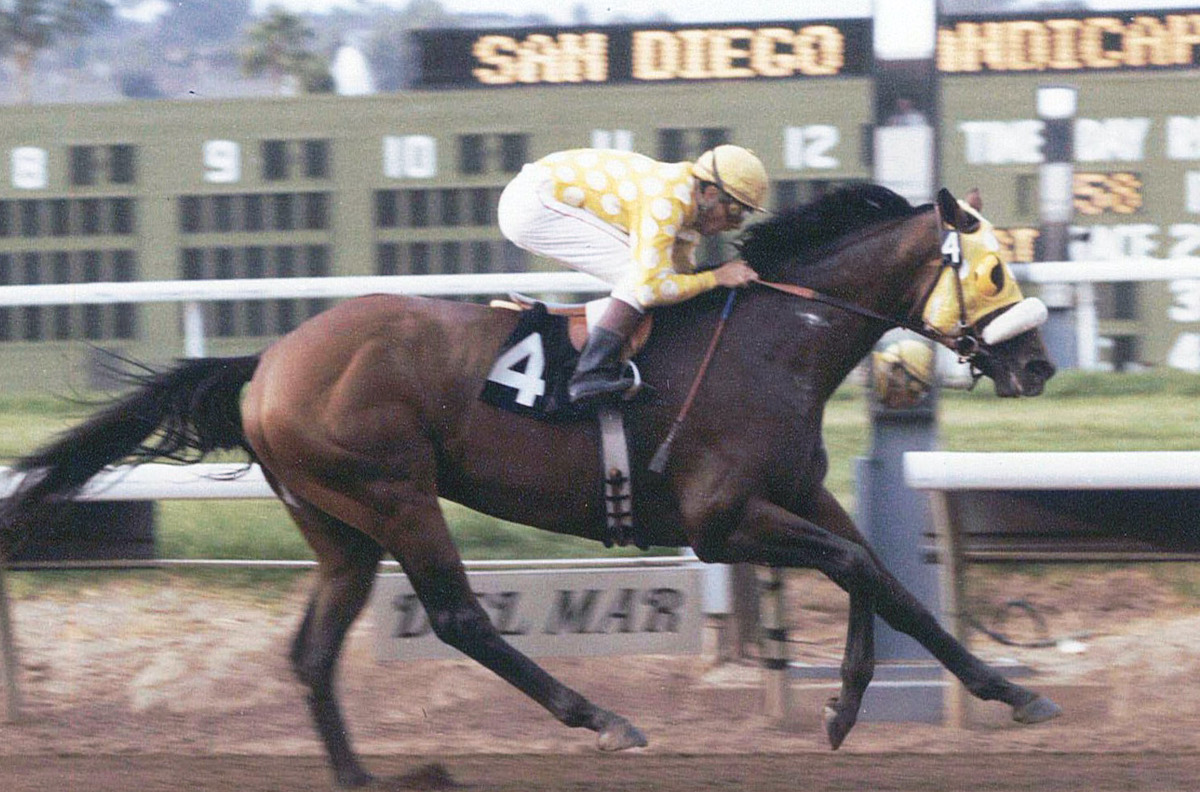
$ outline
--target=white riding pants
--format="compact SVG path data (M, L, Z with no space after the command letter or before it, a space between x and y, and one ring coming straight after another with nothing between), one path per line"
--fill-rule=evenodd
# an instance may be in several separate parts
M633 266L628 235L582 208L572 206L554 199L551 177L539 178L540 168L527 164L518 175L505 187L498 202L497 217L499 228L505 237L520 248L555 260L570 268L590 274L614 285L612 296L642 312L642 308L625 282Z

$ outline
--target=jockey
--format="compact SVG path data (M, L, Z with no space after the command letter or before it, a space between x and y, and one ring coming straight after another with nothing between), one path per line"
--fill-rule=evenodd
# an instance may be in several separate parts
M694 250L702 238L738 228L750 212L763 210L768 181L764 165L750 150L724 143L702 154L695 162L663 163L633 152L595 149L564 150L525 166L503 191L497 208L500 231L515 245L606 281L614 286L607 309L591 331L567 390L573 403L602 399L627 391L633 385L620 360L621 349L646 309L680 302L718 287L743 287L759 277L743 260L731 260L712 270L698 271Z

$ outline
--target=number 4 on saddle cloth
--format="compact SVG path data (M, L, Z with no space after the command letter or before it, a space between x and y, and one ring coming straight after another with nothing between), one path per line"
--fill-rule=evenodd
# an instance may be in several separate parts
M491 306L521 311L518 323L502 346L490 372L480 397L485 402L512 412L543 420L563 421L595 416L595 409L588 406L581 408L570 403L567 386L587 337L589 315L601 315L608 298L597 300L592 303L575 305L548 304L514 293L508 301L492 301ZM623 356L627 359L641 349L650 334L651 320L647 313L627 344ZM635 378L640 385L640 377L634 364L628 363L633 366Z

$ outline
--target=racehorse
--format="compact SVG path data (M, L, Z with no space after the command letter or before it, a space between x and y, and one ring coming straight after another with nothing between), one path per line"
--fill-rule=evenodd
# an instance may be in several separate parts
M568 726L595 730L601 750L645 746L645 736L626 719L591 703L506 643L476 601L438 505L439 496L513 522L604 541L607 537L595 424L590 421L546 421L511 414L478 399L498 352L518 321L516 312L471 303L375 294L344 302L309 320L254 356L194 359L139 375L137 386L55 440L14 464L26 476L0 513L0 527L11 542L36 530L43 516L108 464L164 457L192 462L217 449L242 449L258 464L316 554L318 579L289 653L339 785L350 787L372 782L350 745L334 689L334 670L346 632L366 602L382 555L394 556L408 576L437 636L510 682ZM1060 713L1054 702L1004 678L964 648L884 567L823 483L828 464L820 432L825 402L888 328L908 326L953 347L1004 396L1036 396L1054 372L1034 321L1015 325L1005 317L1029 301L1011 303L978 318L977 288L990 295L1016 289L986 220L943 189L934 204L916 207L884 188L865 185L771 217L746 230L740 252L774 289L755 284L732 301L716 292L655 312L655 328L637 360L655 393L623 406L628 429L636 521L649 545L691 546L702 561L816 568L849 593L849 617L840 693L824 710L828 740L837 749L852 727L874 668L873 615L917 639L977 697L1007 703L1017 721L1035 724ZM691 405L662 472L648 470L648 462L688 400ZM933 303L951 306L955 321L938 330L926 318ZM697 388L695 375L707 353L712 366Z

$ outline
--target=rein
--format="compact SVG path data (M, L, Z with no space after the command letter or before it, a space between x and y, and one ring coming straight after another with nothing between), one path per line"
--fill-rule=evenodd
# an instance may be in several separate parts
M718 343L735 302L737 291L730 289L716 328L710 341L703 359L683 404L672 424L666 437L654 454L648 466L649 471L659 474L664 472L675 437L691 409L702 381L712 360Z
M954 351L962 362L971 364L973 375L977 381L978 375L974 362L976 358L986 353L978 338L968 325L966 315L966 302L961 280L957 275L953 279L959 306L958 334L946 334L909 317L900 318L888 316L857 304L799 285L761 280L752 283L796 297L823 303L842 310L895 327L906 329ZM957 229L946 230L940 209L935 202L934 208L939 230L945 234L941 246L941 268L952 268L956 272L962 266L961 249ZM925 305L942 277L940 273L934 278L921 303Z
M978 352L978 342L971 336L950 336L908 318L899 319L817 291L807 287L784 283L760 280L752 283L792 296L823 303L860 316L909 330L953 350L961 356L968 357ZM964 349L964 341L969 342Z

